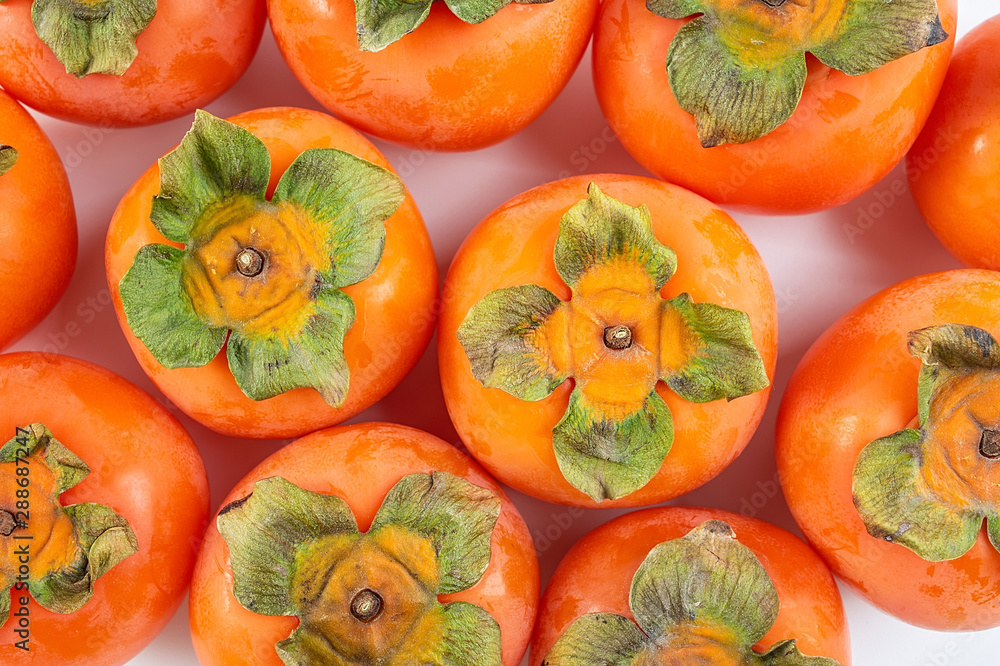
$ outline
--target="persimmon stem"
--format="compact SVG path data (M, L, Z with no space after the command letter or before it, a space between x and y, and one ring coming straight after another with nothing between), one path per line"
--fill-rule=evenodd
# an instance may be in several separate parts
M11 535L17 525L17 523L13 515L5 510L0 510L0 535L7 536Z
M615 350L622 350L631 346L632 342L632 332L629 327L622 325L616 325L604 329L604 343L607 348Z
M383 599L378 593L370 589L366 588L358 593L351 602L350 610L353 617L362 622L368 623L376 619L381 613L383 609Z
M760 0L765 4L773 8L780 8L785 4L786 0Z
M261 252L252 247L248 247L241 250L237 255L235 261L236 270L242 275L249 278L257 277L263 271L264 261L264 257Z
M984 429L982 433L979 449L980 454L987 459L994 460L1000 459L1000 430Z

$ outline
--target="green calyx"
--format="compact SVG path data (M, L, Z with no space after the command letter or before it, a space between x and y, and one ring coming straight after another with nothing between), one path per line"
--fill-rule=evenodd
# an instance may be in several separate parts
M0 448L0 484L11 491L0 502L0 543L4 544L0 558L0 626L7 622L10 610L10 587L23 584L38 604L54 613L71 613L85 605L93 597L95 581L124 559L138 551L138 542L126 519L103 504L85 503L63 506L59 504L59 496L82 481L91 472L82 460L58 441L44 425L36 423L24 428L18 428L16 436Z
M14 148L12 146L0 144L0 176L1 176L8 172L17 162L19 155L18 151Z
M684 537L659 544L650 551L631 581L629 603L632 619L610 613L594 613L581 616L560 636L543 661L543 666L616 666L658 664L673 666L696 664L744 664L748 666L837 666L838 662L830 658L804 656L796 646L794 639L781 641L762 654L752 649L774 625L779 611L779 597L769 576L753 552L739 542L728 523L711 519L692 530Z
M1000 394L1000 346L989 332L972 326L951 324L914 331L909 337L909 351L922 361L918 384L918 428L903 430L865 445L855 465L853 480L854 503L871 536L903 545L927 561L952 560L964 554L975 544L985 519L990 542L1000 551L1000 502L995 491L1000 483L1000 412L996 395Z
M363 281L379 267L385 241L385 222L405 199L405 188L394 173L338 149L313 149L303 152L283 174L270 201L265 197L270 176L270 157L263 142L245 129L201 111L179 147L160 160L161 188L152 205L151 221L164 236L184 248L158 244L143 246L119 286L128 325L161 365L170 369L207 365L225 346L229 366L238 385L249 398L263 400L296 388L314 388L330 406L339 407L347 396L350 374L344 354L344 336L355 320L355 304L341 288Z
M693 303L687 293L666 301L659 294L676 269L675 252L656 241L646 206L631 207L602 193L593 183L586 198L570 209L561 221L553 258L558 272L573 293L566 303L540 285L524 285L492 291L472 307L456 334L470 362L471 373L483 386L499 389L527 402L544 399L569 377L576 381L566 412L553 431L553 449L565 479L596 501L623 497L643 487L658 472L671 447L674 432L671 412L656 390L661 380L683 399L693 402L733 399L767 388L769 381L760 355L754 345L747 314L707 303Z
M764 0L737 3L732 0L647 0L647 8L660 17L680 19L698 15L682 27L671 42L666 61L671 88L680 106L695 117L699 140L707 148L729 143L742 144L761 138L787 121L798 106L805 84L807 51L827 66L853 76L868 73L894 60L946 40L935 0L825 0L821 2L771 2Z
M358 44L362 51L378 52L415 30L429 15L434 0L355 0ZM453 14L466 23L471 24L478 24L492 17L499 11L513 2L520 4L537 4L550 2L553 0L444 0Z
M484 608L465 602L440 603L436 596L462 591L478 583L490 563L492 533L500 512L500 501L492 492L445 472L404 476L388 493L368 532L361 533L347 503L340 498L304 490L278 476L256 482L250 496L222 508L216 523L228 546L236 599L246 608L259 614L297 616L301 622L291 636L275 645L280 658L289 666L331 663L348 665L422 663L485 666L501 665L499 624Z
M53 52L69 73L81 78L90 74L123 75L137 57L136 39L149 25L157 11L156 0L34 0L32 7L32 19L37 35Z

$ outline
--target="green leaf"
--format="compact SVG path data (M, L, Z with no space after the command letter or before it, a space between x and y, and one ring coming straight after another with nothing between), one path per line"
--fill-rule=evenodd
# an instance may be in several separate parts
M34 0L31 13L35 30L40 39L51 49L68 73L81 77L96 73L121 76L130 67L137 55L136 39L149 25L158 10L156 0L104 0L100 2L89 2L85 0Z
M93 597L95 581L118 563L138 551L138 543L126 519L105 505L88 503L64 507L65 512L73 522L78 548L74 560L64 567L28 584L28 588L35 600L45 609L58 613L69 613L78 610Z
M146 245L137 253L132 265L121 280L119 287L124 313L130 330L146 347L158 362L166 368L197 367L205 365L217 356L225 342L227 329L209 326L197 315L189 297L182 287L181 273L185 252L168 245Z
M443 610L445 624L443 666L501 666L501 632L497 621L484 609L474 604L463 602L453 602L444 605Z
M977 327L955 324L948 324L914 331L908 335L908 345L910 353L923 361L918 383L918 421L922 426L929 418L930 404L939 385L956 375L983 370L1000 369L1000 346L990 333Z
M806 60L803 53L792 54L775 62L750 64L743 61L741 52L722 43L713 22L701 16L684 25L671 42L667 58L667 69L672 90L680 106L695 117L699 141L706 148L728 143L743 144L757 139L769 133L786 121L796 109L803 91L806 77Z
M180 243L188 243L195 225L205 212L214 205L237 195L245 195L261 199L265 196L270 174L270 157L263 142L246 129L200 110L196 112L194 123L177 148L159 160L161 184L159 194L153 197L150 219L159 231L169 240Z
M837 28L837 37L828 43L809 50L824 64L852 76L868 73L898 58L945 41L948 37L940 21L936 0L855 0L845 4L845 12Z
M18 159L19 155L18 151L13 147L8 145L0 144L0 176L4 175L7 172L14 166Z
M826 657L812 657L803 655L796 645L796 641L792 639L778 642L765 653L760 656L760 662L765 666L840 666L836 660Z
M271 477L255 483L252 493L245 498L229 504L220 511L217 521L219 532L227 543L234 581L234 596L247 610L266 615L294 615L298 602L290 597L296 555L299 548L322 537L334 534L359 534L356 522L346 502L340 498L305 490L280 477Z
M673 443L673 426L670 411L655 390L651 391L642 409L633 415L618 421L604 418L587 400L578 386L572 393L567 410L553 430L553 445L559 468L569 483L596 501L623 497L646 485L659 470Z
M0 590L0 627L2 627L6 622L9 616L10 604L10 590L13 584L10 584Z
M968 551L975 543L983 521L982 514L955 509L939 501L929 489L921 473L924 442L924 436L920 431L908 429L874 441L864 447L855 466L853 478L854 502L870 536L903 545L927 561L941 561L955 559Z
M769 382L762 359L754 344L748 315L741 311L707 303L693 303L687 293L663 303L664 310L673 310L686 329L681 336L687 345L684 365L676 368L664 368L663 379L676 393L686 400L701 403L724 398L730 400L762 390L768 386Z
M500 512L500 501L492 492L446 472L438 472L430 474L412 474L403 478L390 490L372 523L370 533L388 525L400 526L431 540L438 555L437 560L441 577L437 594L448 594L467 589L479 582L489 565L492 533Z
M695 14L702 13L706 10L702 0L647 0L646 5L647 9L657 15L665 18L678 19L686 18Z
M594 182L588 187L588 197L570 208L561 220L554 253L555 265L560 276L571 288L575 287L581 276L593 266L619 260L637 264L644 268L658 291L676 271L676 255L671 249L660 244L653 233L650 214L647 206L632 207L604 194Z
M56 478L58 495L75 486L89 474L90 470L84 461L54 438L53 434L41 423L34 423L25 427L17 429L16 435L0 448L0 463L11 463L16 461L26 449L29 456L39 449L44 449L44 462Z
M986 519L988 537L994 548L1000 551L1000 516L996 515L988 515Z
M386 235L384 223L398 208L405 199L406 191L402 181L393 173L377 165L340 150L328 149L311 149L301 153L281 177L273 197L274 202L286 201L300 206L312 215L314 221L329 230L328 246L333 266L331 274L324 274L324 278L334 287L342 287L360 282L372 274L380 263Z
M594 613L584 615L575 620L559 638L542 661L542 666L632 666L638 653L650 643L633 621L619 615L607 613Z
M139 550L139 545L136 537L127 520L107 506L94 503L69 505L64 509L73 522L80 545L88 555L91 583L122 561Z
M491 17L496 14L499 10L511 3L511 0L445 0L448 7L458 18L467 23L472 24L478 24Z
M316 309L302 329L290 335L276 333L271 337L250 336L234 331L230 336L227 351L230 370L242 391L253 400L264 400L297 388L314 388L330 406L337 407L343 404L349 388L350 372L343 350L345 333L354 324L355 308L351 298L337 288L317 284Z
M544 287L530 284L492 291L472 307L457 332L458 339L469 359L473 376L486 387L500 389L522 400L537 401L551 394L569 376L556 369L548 355L538 344L537 333L562 302Z
M405 0L355 0L358 44L361 50L373 52L380 51L410 33L425 20L430 11L432 0L409 2Z
M779 607L778 595L766 571L752 551L737 541L731 527L722 521L710 520L695 528L684 537L660 544L650 551L633 578L630 590L630 607L639 627L654 640L668 633L672 627L692 623L726 626L748 648L763 637L775 622Z

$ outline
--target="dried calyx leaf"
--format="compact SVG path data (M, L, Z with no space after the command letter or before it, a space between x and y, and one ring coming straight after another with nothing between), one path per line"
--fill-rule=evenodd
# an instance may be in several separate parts
M581 616L560 636L543 661L543 666L639 666L652 663L676 665L700 663L737 664L768 666L839 666L832 658L803 656L792 639L778 642L763 654L752 649L774 625L779 611L779 598L770 577L753 552L738 542L732 528L724 521L710 520L693 529L684 537L665 542L652 549L634 575L630 586L629 607L634 620L613 613L592 613Z
M828 66L853 76L868 73L891 61L946 40L935 0L899 0L892 2L873 2L869 0L831 0L823 3L775 2L764 0L736 3L721 0L647 0L647 8L661 17L679 19L696 16L679 30L669 48L666 67L671 87L680 106L695 117L699 140L707 148L729 143L742 144L761 138L787 121L798 106L805 84L807 51Z
M415 30L429 15L434 0L355 0L358 44L361 50L374 52L382 50ZM500 10L513 2L520 4L537 4L550 2L553 0L444 0L448 8L456 17L468 24L479 24L495 15Z
M136 39L148 26L156 15L157 0L34 0L32 6L32 20L38 37L51 49L68 73L81 77L92 74L123 75L133 63L138 53Z
M361 533L347 504L340 498L304 490L278 476L256 482L252 494L220 510L217 524L229 550L236 599L246 608L260 614L297 616L301 622L293 633L275 647L285 665L399 663L467 664L471 666L497 666L501 663L499 625L484 608L465 602L440 603L436 596L466 590L480 581L490 562L492 533L500 512L500 501L492 492L445 472L406 475L389 491L368 532Z
M871 536L903 545L927 561L951 560L964 554L975 544L985 519L992 544L1000 550L1000 507L995 490L1000 481L1000 415L996 408L1000 384L1000 348L991 333L973 326L949 324L915 331L909 335L909 351L922 361L918 384L918 429L906 429L866 444L856 463L853 478L854 503Z
M17 162L19 155L18 151L13 147L8 145L0 144L0 176L1 176L8 172Z
M36 423L17 430L16 436L0 448L0 487L10 491L0 494L0 516L7 518L0 540L8 538L20 545L24 539L33 544L31 567L26 581L21 573L20 560L14 547L9 548L7 561L0 555L0 626L8 620L10 589L15 581L26 582L27 590L38 604L54 613L71 613L83 607L93 596L95 581L139 549L137 539L126 519L105 505L94 503L83 503L61 506L59 496L82 481L91 473L85 462L57 440L43 424ZM30 486L31 506L28 510L18 506L17 491L25 492ZM28 486L17 482L29 477Z
M393 172L338 149L313 149L302 152L281 176L271 200L265 198L271 170L269 154L263 142L246 129L199 110L193 126L177 148L160 160L161 191L153 200L150 219L163 236L185 248L156 244L143 246L119 286L128 325L161 365L168 368L197 367L210 362L225 346L229 366L239 386L250 399L263 400L297 388L313 388L334 408L345 402L351 373L344 355L344 337L355 321L355 305L342 288L365 280L378 268L385 242L385 222L405 199L405 188Z

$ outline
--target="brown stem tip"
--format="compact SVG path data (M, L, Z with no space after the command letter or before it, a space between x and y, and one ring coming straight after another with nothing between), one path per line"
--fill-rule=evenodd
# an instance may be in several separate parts
M992 460L1000 459L1000 430L984 429L982 433L979 449L981 455L986 458Z
M358 593L351 602L350 610L352 615L359 621L367 623L376 619L381 613L383 609L383 599L378 593L370 589L366 588Z
M605 328L604 333L604 343L607 348L615 350L622 350L631 346L632 342L632 332L629 327L622 325L617 325Z
M0 535L6 536L10 536L17 525L13 515L5 510L0 510Z
M248 246L242 250L237 254L235 262L236 270L242 275L249 278L257 277L263 271L264 261L263 255L257 250Z

